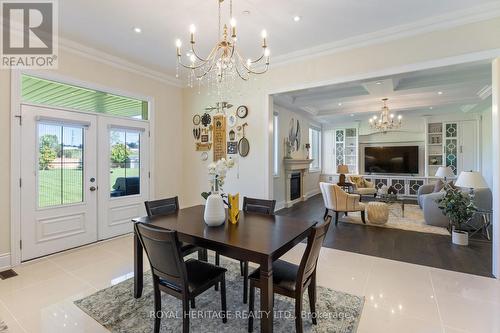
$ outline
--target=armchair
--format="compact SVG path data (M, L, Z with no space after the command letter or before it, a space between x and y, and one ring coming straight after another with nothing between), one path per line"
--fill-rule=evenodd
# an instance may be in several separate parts
M349 176L349 182L353 184L353 193L357 194L361 196L366 195L371 195L375 196L377 193L377 188L376 188L374 183L366 180L361 176Z
M324 218L326 219L332 210L335 214L335 225L338 225L338 218L339 212L343 212L347 215L348 212L361 212L361 218L364 224L366 224L365 219L365 205L359 202L360 198L359 194L351 194L347 193L338 186L339 185L321 182L320 187L323 196L326 212L325 210Z

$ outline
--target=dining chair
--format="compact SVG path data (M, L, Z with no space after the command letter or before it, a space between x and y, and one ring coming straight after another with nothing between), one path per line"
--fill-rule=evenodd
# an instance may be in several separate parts
M145 206L148 217L152 217L156 216L167 215L175 213L179 210L179 203L177 195L176 197L169 198L151 201L145 201ZM186 256L193 253L198 252L198 259L201 260L207 261L207 250L203 248L192 245L187 243L181 242L181 250L184 256Z
M227 323L225 275L226 269L214 265L207 262L194 259L189 259L184 261L180 243L178 239L176 231L161 229L142 223L136 223L134 226L136 232L150 262L153 280L155 317L154 326L154 332L159 333L161 324L161 292L164 292L178 299L182 300L183 318L183 333L189 332L189 300L194 301L195 297L201 294L216 284L221 284L221 302L222 312L221 314L223 323Z
M362 203L360 203L360 194L350 194L346 192L338 185L324 182L320 182L320 187L322 194L325 206L325 211L324 218L326 219L332 210L335 217L335 225L338 225L339 217L339 213L345 213L346 216L350 212L361 212L361 219L364 224L366 224L365 217L365 205Z
M269 215L273 215L275 210L276 200L267 200L254 198L244 197L243 200L243 211L245 212L262 214ZM243 303L246 304L248 297L248 269L249 271L248 261L240 261L240 272L244 279L243 284ZM216 256L215 261L218 266L220 262L220 255L216 251Z
M317 263L321 248L331 221L331 216L327 216L324 222L315 225L310 233L305 251L299 266L282 260L276 260L273 264L272 268L273 272L273 292L288 297L295 299L295 317L296 333L303 333L302 313L303 295L306 288L308 292L312 323L317 326L316 305L316 275ZM249 316L248 327L249 332L253 332L253 316L255 297L255 288L260 288L260 268L249 275L250 285Z

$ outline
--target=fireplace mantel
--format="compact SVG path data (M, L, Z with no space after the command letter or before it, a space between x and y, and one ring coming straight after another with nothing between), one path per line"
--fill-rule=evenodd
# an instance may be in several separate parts
M310 165L314 160L312 159L286 159L286 158L282 161L284 161L285 170L290 171L301 170L305 170L309 169Z
M296 203L305 200L304 189L304 176L309 171L310 165L314 160L312 159L288 159L283 159L285 172L285 207L291 207ZM293 174L300 174L300 194L299 198L292 200L291 197L291 179Z

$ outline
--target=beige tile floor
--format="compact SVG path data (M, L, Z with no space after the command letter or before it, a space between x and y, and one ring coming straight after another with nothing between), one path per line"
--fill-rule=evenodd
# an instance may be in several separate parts
M338 290L365 296L366 301L358 331L360 333L392 332L419 333L477 333L500 332L500 282L492 279L388 260L330 249L323 248L319 259L318 284ZM58 254L24 264L16 268L19 276L0 282L0 316L9 326L9 332L42 332L47 333L62 332L108 332L75 306L73 301L132 276L133 264L132 236L128 235L123 237ZM300 244L283 257L287 260L298 263L305 247Z

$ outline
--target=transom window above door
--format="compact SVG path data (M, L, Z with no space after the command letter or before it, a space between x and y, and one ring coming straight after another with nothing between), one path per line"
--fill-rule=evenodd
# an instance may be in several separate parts
M149 120L149 103L143 100L131 98L105 92L48 80L24 74L22 76L22 90L21 97L23 103L27 103L44 106L50 106L109 115L144 120Z

